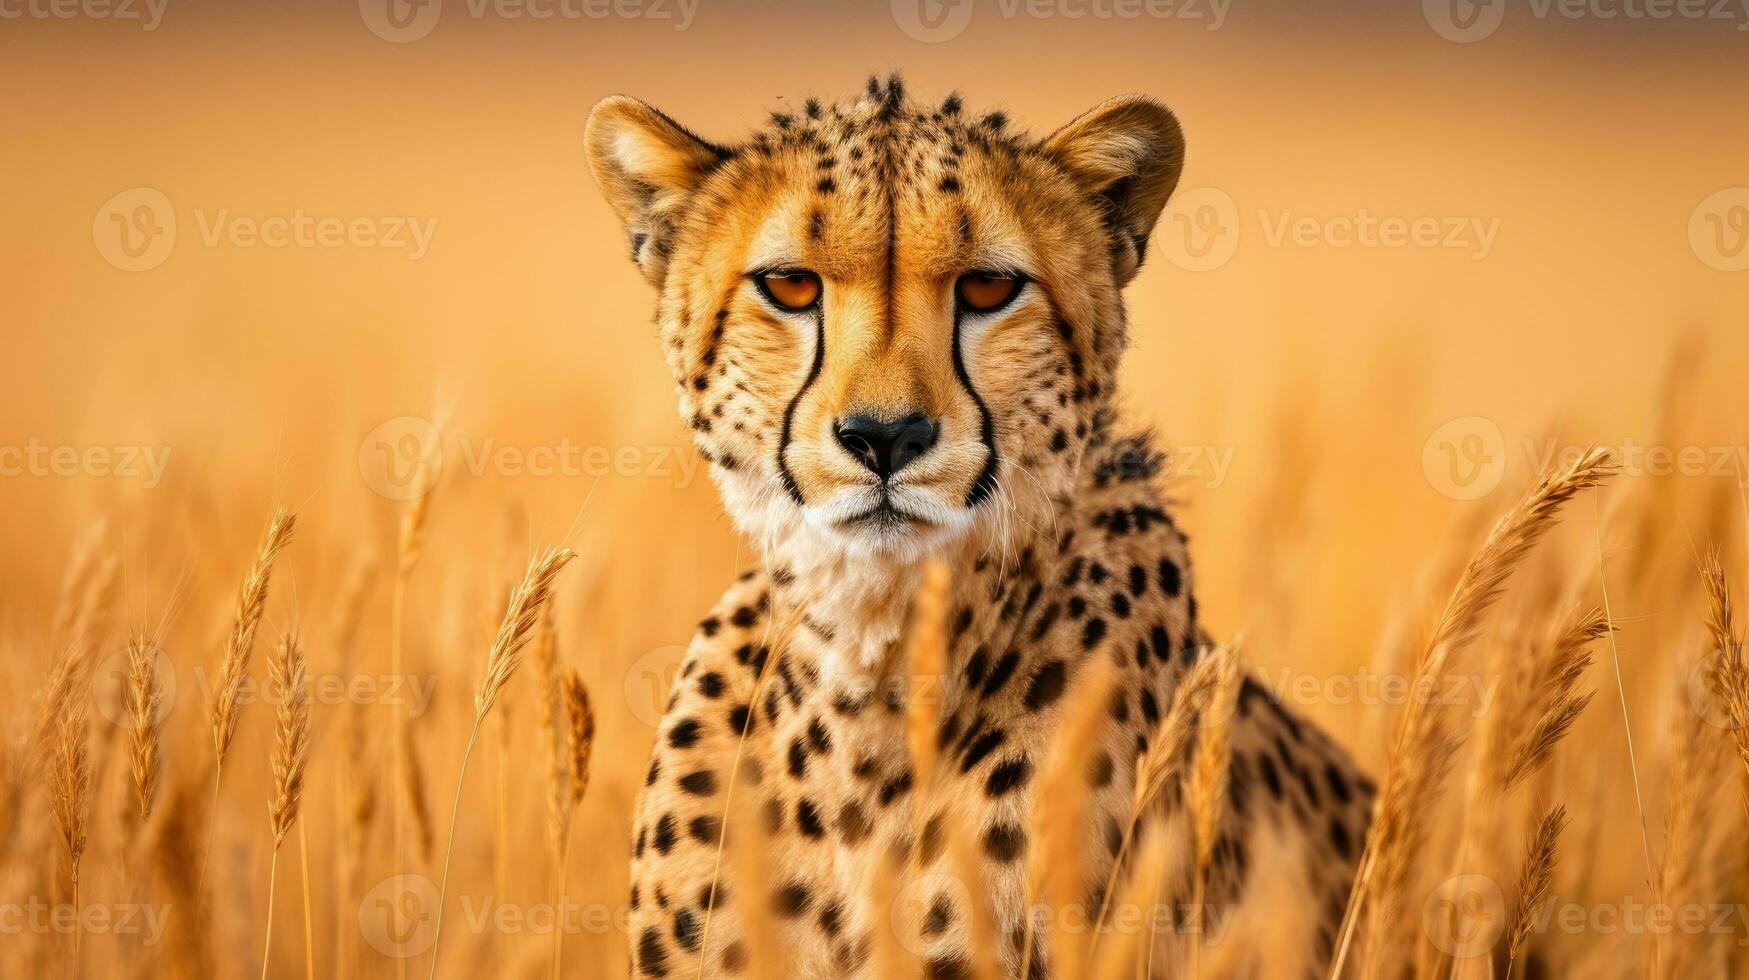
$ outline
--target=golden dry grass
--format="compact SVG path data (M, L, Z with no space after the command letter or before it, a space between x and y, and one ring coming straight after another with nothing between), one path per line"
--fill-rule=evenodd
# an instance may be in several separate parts
M4 880L23 893L88 909L162 908L164 932L153 941L91 929L26 935L0 953L11 968L93 976L238 970L288 976L463 975L486 966L519 976L606 976L622 970L627 816L658 704L634 697L666 682L637 672L638 605L600 580L615 574L608 557L563 580L567 551L540 552L506 601L504 563L468 570L464 550L443 547L466 513L418 530L430 552L421 572L446 583L406 597L406 698L392 696L387 642L395 617L374 601L396 564L359 550L289 540L292 517L283 512L256 545L240 520L203 580L171 579L151 609L133 600L119 612L112 579L153 574L126 564L113 532L74 546L61 602L43 617L36 679L11 691L42 740L34 764L1 768L9 801ZM1511 507L1484 500L1505 515L1461 571L1448 543L1425 559L1452 597L1441 615L1402 609L1428 636L1402 677L1477 678L1476 699L1342 702L1274 687L1376 767L1384 791L1344 975L1477 976L1494 966L1692 977L1740 966L1745 873L1739 847L1749 795L1742 750L1742 656L1729 572L1743 552L1742 498L1734 480L1668 482L1629 474L1616 487L1594 487L1612 468L1607 454L1578 452ZM1224 727L1187 721L1231 698L1234 668L1271 684L1272 671L1219 649L1189 673L1144 761L1136 812L1169 784L1191 802L1189 880L1201 885L1226 780ZM1045 767L1035 891L1041 901L1071 901L1056 870L1079 862L1076 743L1105 698L1093 677L1076 700L1061 759ZM471 759L491 771L459 785L448 882L426 795L460 774L470 727L501 710L502 751ZM1099 939L1064 937L1087 961L1062 964L1061 976L1130 976L1150 958L1144 937L1120 931ZM1154 968L1166 974L1254 975L1260 958L1212 939L1183 938ZM1161 846L1126 841L1108 893L1144 906L1159 889ZM1290 917L1245 917L1225 942L1305 956ZM1674 922L1705 915L1708 928L1569 927L1562 915L1630 914L1665 905ZM1369 656L1358 650L1332 654L1265 653L1304 676L1349 677ZM920 602L911 672L939 673L939 603ZM403 922L383 897L419 903L448 890L443 944L434 959L415 903ZM261 677L249 665L256 627L296 619L305 627L281 640ZM479 608L487 595L509 605L494 635L445 608ZM395 862L388 817L397 791L416 842ZM222 613L223 567L251 563L234 610ZM914 976L918 964L900 945L874 949L893 976ZM929 752L930 705L911 705L918 753ZM118 670L114 705L93 693L99 663ZM149 638L142 625L175 606L182 614ZM206 620L211 653L181 652ZM170 690L155 670L160 648L176 669ZM392 732L404 725L412 751L395 761ZM556 906L571 918L556 932L537 918ZM1648 865L1641 855L1637 799L1644 799ZM1554 509L1582 490L1585 496L1556 527ZM1450 881L1492 884L1450 900ZM189 875L204 857L211 865L204 890ZM1470 942L1475 928L1493 935L1478 958ZM1656 512L1688 534L1656 534ZM1439 793L1448 773L1461 776L1462 793ZM215 797L214 748L227 752ZM1639 682L1616 685L1616 658ZM1451 535L1474 535L1472 518L1460 517ZM313 569L352 568L329 583ZM874 882L872 894L895 894L896 882ZM1375 740L1396 730L1394 753ZM535 668L516 671L527 648Z

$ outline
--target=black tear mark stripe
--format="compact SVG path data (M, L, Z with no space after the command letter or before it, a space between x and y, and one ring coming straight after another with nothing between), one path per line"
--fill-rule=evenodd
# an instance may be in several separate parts
M987 451L987 460L983 469L973 483L966 497L965 507L974 508L994 495L999 459L995 441L993 417L972 383L964 363L962 344L962 312L956 301L955 307L952 344L952 361L955 375L977 408L980 421L980 440Z
M814 316L816 335L814 357L806 379L787 405L784 413L779 443L776 456L780 478L785 489L798 506L805 506L806 502L792 473L787 464L786 453L792 438L793 419L799 403L818 378L822 370L825 344L823 302L815 305Z

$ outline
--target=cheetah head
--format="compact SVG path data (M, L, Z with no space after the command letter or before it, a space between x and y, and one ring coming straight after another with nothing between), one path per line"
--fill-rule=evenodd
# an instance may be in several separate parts
M1179 179L1184 150L1180 128L1166 107L1139 95L1108 100L1042 140L1011 132L1001 114L973 115L953 95L940 105L911 102L896 77L846 101L774 115L768 127L735 146L708 143L651 106L623 96L596 105L585 131L589 165L627 232L633 261L659 292L656 317L683 414L739 528L768 544L801 540L850 560L911 564L958 541L1007 547L1022 529L1048 529L1050 513L1072 488L1084 450L1103 435L1124 328L1120 291L1141 265L1150 231Z

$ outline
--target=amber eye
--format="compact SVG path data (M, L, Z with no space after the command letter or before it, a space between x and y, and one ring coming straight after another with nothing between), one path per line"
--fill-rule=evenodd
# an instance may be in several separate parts
M979 271L966 274L960 278L956 287L958 302L964 307L977 312L988 312L1001 307L1014 297L1021 284L1019 277Z
M784 270L761 274L758 278L759 285L768 298L780 308L791 311L801 311L813 306L821 295L821 280L814 273L803 270Z

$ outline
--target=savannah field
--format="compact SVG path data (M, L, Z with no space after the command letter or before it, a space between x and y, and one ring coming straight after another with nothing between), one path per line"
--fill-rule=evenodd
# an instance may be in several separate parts
M625 975L630 814L669 685L697 619L754 556L733 534L676 412L641 281L582 160L582 119L601 96L633 93L708 137L731 140L771 110L902 67L913 90L996 108L1040 134L1116 92L1145 91L1173 105L1189 136L1186 176L1130 296L1126 410L1174 450L1170 479L1196 560L1204 619L1239 665L1354 752L1386 791L1344 976L1749 976L1749 678L1729 602L1749 600L1749 101L1743 12L1609 17L1614 5L1508 5L1498 28L1462 28L1435 4L1092 6L974 0L967 22L920 19L917 5L841 3L441 4L441 20L403 22L363 3L41 3L0 3L1 262L0 515L0 974L9 977L605 977ZM1180 937L1166 976L1302 977L1305 966L1271 945L1294 895ZM1194 731L1205 779L1221 780L1218 725ZM1079 975L1134 976L1142 959L1107 950Z

